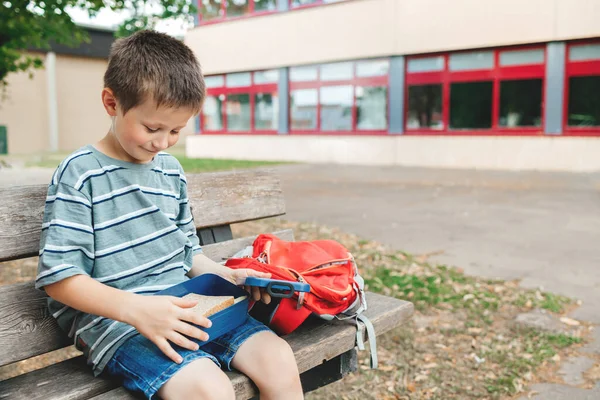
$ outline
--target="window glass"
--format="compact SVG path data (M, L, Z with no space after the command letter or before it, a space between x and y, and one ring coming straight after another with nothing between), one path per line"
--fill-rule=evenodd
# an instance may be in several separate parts
M450 89L450 129L482 129L491 128L492 124L492 101L493 83L490 81L482 82L452 83Z
M222 109L223 97L225 96L207 96L203 104L202 113L203 129L209 131L217 131L223 129Z
M351 85L345 85L343 86L337 86L321 87L320 92L321 120L321 130L326 131L348 131L352 129L352 115L353 93L353 89Z
M223 87L224 85L224 76L222 75L217 75L213 76L208 76L204 77L206 87L209 88L219 87Z
M226 81L227 87L243 87L251 85L251 76L250 72L244 72L242 73L234 73L226 75Z
M384 76L388 75L389 71L390 60L384 59L382 60L378 60L360 61L356 63L356 77L369 77Z
M291 129L302 130L315 130L317 127L317 118L318 96L317 89L303 89L301 90L292 90L290 94L290 99L291 111L290 113Z
M584 44L582 45L575 45L570 47L569 56L569 61L575 61L596 60L600 60L600 44Z
M444 59L441 55L436 57L416 58L408 60L407 72L412 73L425 72L442 71L444 68Z
M541 126L542 87L543 83L543 79L528 79L526 80L513 80L500 82L500 108L499 125L503 127L510 127Z
M233 17L242 16L249 13L249 6L251 0L225 0L226 16L229 17Z
M407 129L427 128L436 129L443 129L444 127L442 112L442 84L432 84L430 85L413 85L408 87L408 102Z
M279 71L275 69L275 70L258 71L254 73L254 84L258 84L277 83L279 78Z
M302 66L298 67L290 67L290 80L293 82L314 81L317 80L318 73L316 66Z
M260 93L255 95L255 108L254 112L255 130L278 130L278 115L279 111L278 106L278 97L276 93Z
M353 75L353 62L345 62L341 63L327 64L321 65L320 69L321 73L320 78L322 81L326 81L347 80L352 79Z
M387 87L367 87L357 86L355 90L357 110L357 129L362 130L382 130L387 129Z
M227 126L228 131L250 131L250 98L249 94L236 94L232 95L228 95L226 104Z
M203 21L206 21L222 17L221 0L201 0L199 7L200 14Z
M254 12L272 11L276 11L277 9L277 0L254 0Z
M600 127L600 76L581 76L579 77L570 77L569 82L568 125L575 127Z
M504 51L500 53L500 66L513 66L518 65L539 64L544 62L544 49L529 49L527 50L518 50Z
M450 71L463 71L468 70L491 69L494 65L494 56L492 51L479 51L475 52L468 52L451 54L449 58L449 67Z

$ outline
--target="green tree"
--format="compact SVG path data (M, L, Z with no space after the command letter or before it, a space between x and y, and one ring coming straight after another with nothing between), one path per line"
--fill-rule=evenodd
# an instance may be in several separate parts
M75 46L89 39L86 32L74 23L67 11L74 9L84 9L92 18L103 9L123 11L130 15L117 29L116 36L126 36L140 29L153 29L161 19L170 19L189 22L196 11L192 0L44 0L0 0L0 89L8 84L6 78L11 72L26 71L32 72L34 68L40 68L44 65L40 57L24 54L33 48L48 49L51 43Z

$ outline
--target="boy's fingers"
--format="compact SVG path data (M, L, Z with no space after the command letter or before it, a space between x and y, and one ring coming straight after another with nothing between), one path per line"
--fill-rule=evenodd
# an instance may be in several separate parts
M255 301L257 301L261 300L261 293L259 288L257 287L252 287L252 296Z
M173 349L166 339L162 338L158 340L155 343L162 352L169 358L176 363L179 364L183 361L182 357Z
M174 343L183 348L185 348L189 350L194 351L198 350L199 346L198 344L194 342L180 334L176 332L174 332L169 336L169 340Z
M262 294L262 302L266 304L269 304L271 302L271 298L270 294L265 291L263 291Z
M198 302L198 300L186 299L181 298L179 297L173 296L171 300L172 300L173 304L183 308L190 308L195 306Z
M192 325L182 321L174 328L179 332L187 336L195 338L202 341L206 341L209 337L207 333L199 329Z
M212 326L212 322L207 318L193 311L189 310L185 310L179 317L180 320L186 321L205 328L209 328Z

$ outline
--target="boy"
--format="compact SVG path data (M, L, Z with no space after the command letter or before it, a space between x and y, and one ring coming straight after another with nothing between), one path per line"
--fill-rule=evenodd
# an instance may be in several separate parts
M250 276L269 277L252 270L233 270L212 261L202 254L187 198L187 183L181 166L175 158L162 151L176 144L179 132L200 109L205 98L205 88L199 65L192 51L180 41L158 32L144 31L115 42L112 48L102 90L102 102L112 122L109 132L98 143L84 147L65 159L56 170L49 186L44 218L36 288L45 290L49 296L49 309L80 350L84 352L96 376L103 372L120 380L126 388L141 392L148 398L179 399L235 399L233 387L221 368L239 370L255 381L263 399L301 399L303 394L293 353L285 341L251 318L242 326L202 347L192 339L207 340L207 334L195 326L209 327L211 322L190 310L197 302L169 296L150 295L202 273L216 273L240 285ZM254 287L251 291L255 300L261 300L261 293ZM262 301L269 302L268 295L263 294Z

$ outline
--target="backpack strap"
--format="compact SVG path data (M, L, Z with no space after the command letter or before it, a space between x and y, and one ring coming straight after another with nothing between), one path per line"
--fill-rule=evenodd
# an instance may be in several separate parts
M370 320L364 315L361 314L357 316L357 333L356 338L359 350L365 350L364 343L362 333L361 324L365 324L364 325L366 329L371 357L370 364L372 369L378 369L378 358L376 340L376 336L374 327Z

